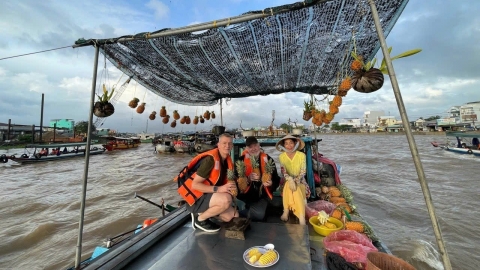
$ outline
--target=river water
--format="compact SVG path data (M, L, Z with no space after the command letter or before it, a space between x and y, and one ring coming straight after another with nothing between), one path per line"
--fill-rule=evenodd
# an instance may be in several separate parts
M410 262L418 269L443 269L429 216L405 135L322 135L323 141L319 143L320 152L342 165L341 180L353 191L354 201L360 212L395 255ZM80 159L34 164L16 165L10 161L6 164L0 164L0 214L1 218L0 237L0 269L62 269L74 265L84 162ZM175 203L179 199L172 179L191 158L189 154L155 154L150 144L145 144L134 150L107 152L102 155L92 156L90 161L83 241L83 258L87 258L95 247L108 238L134 228L145 219L160 216L161 212L158 208L134 197L136 193L157 203L163 198L169 203ZM454 269L476 269L480 259L480 218L478 214L480 189L478 185L480 165L480 158L472 156L453 154L431 146L430 141L444 141L442 136L415 136L415 137L448 253ZM0 150L0 154L23 154L23 149ZM266 152L277 159L278 153L274 149L266 148Z

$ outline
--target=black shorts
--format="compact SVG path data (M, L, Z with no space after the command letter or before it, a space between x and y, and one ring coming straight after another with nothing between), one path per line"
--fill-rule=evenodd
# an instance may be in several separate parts
M206 210L210 208L209 204L211 199L213 195L213 193L206 193L202 196L191 206L187 204L186 206L187 210L191 212L196 214L205 212Z

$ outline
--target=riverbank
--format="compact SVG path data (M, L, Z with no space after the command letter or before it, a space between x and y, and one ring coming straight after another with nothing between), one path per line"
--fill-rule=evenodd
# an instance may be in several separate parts
M336 133L330 132L332 133L318 133L316 134L325 135L359 135L368 136L373 135L371 136L383 135L387 135L391 136L400 135L405 136L406 132L380 132L364 133L366 132L352 133L348 132ZM413 135L419 135L438 136L445 136L445 132L413 132ZM311 136L315 135L312 132Z

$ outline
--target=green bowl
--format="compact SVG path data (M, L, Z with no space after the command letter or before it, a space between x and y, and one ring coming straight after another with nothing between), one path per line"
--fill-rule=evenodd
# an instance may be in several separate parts
M328 218L328 222L335 224L338 227L334 229L324 228L326 227L320 227L319 221L317 216L314 216L309 219L309 223L313 226L314 230L319 234L323 236L327 236L331 233L335 231L336 231L343 229L344 224L343 226L343 222L335 218L331 217Z

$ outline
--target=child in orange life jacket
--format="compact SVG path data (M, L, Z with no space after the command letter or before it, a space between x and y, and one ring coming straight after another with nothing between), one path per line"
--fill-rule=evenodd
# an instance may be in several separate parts
M305 216L306 198L310 197L310 190L304 177L306 173L306 157L304 153L300 151L304 148L304 143L302 140L291 135L287 135L276 144L276 149L282 152L279 157L282 173L286 181L283 190L283 201L284 211L281 217L283 221L288 221L289 212L292 211L299 220L300 225L306 225Z
M268 160L273 160L270 156L262 152L258 141L254 136L246 138L246 149L238 159L244 161L245 167L245 176L247 177L248 185L245 191L239 191L237 198L245 203L246 208L240 211L239 210L241 216L249 218L254 221L260 221L264 219L266 210L269 203L273 197L273 193L278 187L280 183L280 178L275 167L271 174L271 180L264 183L261 182L262 176L266 171L265 166ZM258 157L260 168L260 175L254 172L252 167L251 157Z

